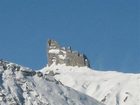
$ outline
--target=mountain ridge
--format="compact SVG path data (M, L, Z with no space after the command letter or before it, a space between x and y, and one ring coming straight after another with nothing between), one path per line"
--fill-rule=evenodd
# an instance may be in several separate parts
M0 61L0 104L3 105L103 105L96 100L92 98L69 87L65 86L60 82L58 81L53 77L49 75L46 75L39 71L34 71L28 68L12 63L5 61Z

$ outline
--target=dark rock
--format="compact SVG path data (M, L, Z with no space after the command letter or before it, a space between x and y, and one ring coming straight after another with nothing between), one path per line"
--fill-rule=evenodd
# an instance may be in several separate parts
M36 73L38 77L42 77L44 75L40 72L38 72Z
M23 75L26 76L33 76L37 73L34 71L24 71L22 70Z
M55 75L53 71L50 71L48 74L48 75L53 76Z

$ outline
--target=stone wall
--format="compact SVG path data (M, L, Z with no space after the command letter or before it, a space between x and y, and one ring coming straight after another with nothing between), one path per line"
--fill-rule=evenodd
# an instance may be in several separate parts
M52 65L53 64L66 64L68 66L77 66L81 67L86 66L90 67L89 61L85 55L84 54L80 54L79 52L71 50L71 47L66 47L68 48L62 47L55 41L53 40L48 40L48 52L47 50L48 58L48 66Z

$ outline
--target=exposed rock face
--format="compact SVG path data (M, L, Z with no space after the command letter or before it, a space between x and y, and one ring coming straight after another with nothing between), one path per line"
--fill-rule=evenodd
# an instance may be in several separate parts
M80 54L80 53L76 51L72 51L71 48L72 47L66 47L68 48L62 47L57 43L57 42L53 40L49 40L48 43L48 66L52 65L53 64L66 64L68 66L77 66L81 67L86 66L90 67L89 61L85 55L84 54Z

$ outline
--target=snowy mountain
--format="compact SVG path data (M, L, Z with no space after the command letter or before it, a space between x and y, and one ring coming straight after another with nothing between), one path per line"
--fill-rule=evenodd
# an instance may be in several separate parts
M22 66L12 63L6 61L0 60L0 105L140 105L140 74L124 73L112 71L103 71L91 70L88 58L83 54L72 50L71 47L61 47L57 42L53 40L48 40L48 49L47 53L48 57L48 65L42 69L34 71L26 67L22 67Z
M104 105L102 104L101 104L94 99L89 96L85 95L82 93L78 92L73 89L63 85L62 83L56 80L50 75L43 75L41 72L37 71L36 72L31 70L31 69L20 66L16 64L11 63L4 61L0 61L0 105Z
M54 76L56 80L63 82L61 83L72 88L78 91L88 95L107 105L140 105L140 74L123 73L119 72L111 71L99 71L93 70L87 67L73 67L62 65L51 65L53 66L43 68L41 71L44 73L50 74Z

